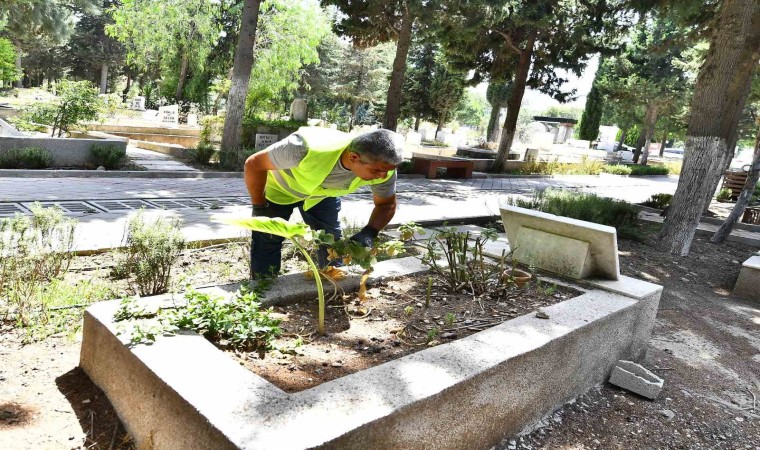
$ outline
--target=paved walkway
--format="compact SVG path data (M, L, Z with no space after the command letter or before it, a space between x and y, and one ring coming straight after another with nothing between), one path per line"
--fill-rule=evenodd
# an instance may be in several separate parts
M149 171L178 171L199 172L199 170L193 167L187 165L180 160L172 156L157 152L136 147L133 145L127 145L127 156L133 163L144 168Z
M181 217L184 221L183 232L190 240L215 240L242 237L245 231L220 223L225 218L250 215L249 201L242 178L193 179L159 178L0 178L0 215L11 215L15 212L26 212L34 201L61 205L69 215L79 218L75 247L80 250L92 250L116 247L121 244L128 219L141 207L146 209L149 216L170 215ZM676 191L677 179L666 177L567 176L554 178L505 178L458 180L429 180L422 178L401 178L398 187L399 208L392 223L397 224L410 221L445 220L476 216L499 215L499 205L510 195L530 195L535 189L552 188L571 189L639 202L655 193ZM372 208L371 194L365 189L343 198L342 219L347 223L364 225Z

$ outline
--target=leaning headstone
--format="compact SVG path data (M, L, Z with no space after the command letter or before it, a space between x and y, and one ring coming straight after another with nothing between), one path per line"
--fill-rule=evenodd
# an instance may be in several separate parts
M178 127L179 123L179 105L172 105L170 106L165 106L159 107L159 113L160 123L165 126L174 127Z
M145 111L145 105L146 101L145 97L141 96L137 96L133 98L132 99L130 103L130 109L134 110Z
M290 106L290 118L295 121L304 122L307 120L307 104L305 100L301 98L297 98L293 100Z
M407 133L406 138L406 143L407 143L411 145L420 146L422 138L421 134L413 131L411 131Z
M278 135L274 134L263 134L257 133L255 136L255 150L262 150L266 148L272 144L278 141Z

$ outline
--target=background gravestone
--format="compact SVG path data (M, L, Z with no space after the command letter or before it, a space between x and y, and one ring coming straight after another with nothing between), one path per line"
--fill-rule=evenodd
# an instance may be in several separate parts
M307 119L307 104L305 100L300 98L295 98L291 104L290 109L290 116L292 120L296 121L305 122Z
M174 127L179 127L179 105L172 105L168 106L159 107L159 119L161 124L165 126Z
M145 97L141 96L137 96L133 98L132 99L130 105L130 109L134 110L145 111L145 105L146 101Z
M278 141L280 137L276 134L265 134L257 133L255 137L255 150L262 150L266 148L270 145Z

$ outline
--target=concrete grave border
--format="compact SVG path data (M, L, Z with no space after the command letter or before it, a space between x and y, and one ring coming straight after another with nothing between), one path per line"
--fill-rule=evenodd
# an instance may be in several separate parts
M489 448L606 379L618 359L637 360L644 356L662 290L660 286L623 276L618 281L587 281L572 285L585 292L579 296L545 308L549 320L527 314L487 330L337 379L298 393L288 394L242 367L194 332L158 339L154 345L129 348L117 334L112 318L119 301L100 302L86 309L80 366L107 395L137 444L159 449L223 449L378 448L431 449ZM401 275L398 262L388 276Z
M745 261L742 264L741 270L733 291L734 295L751 300L760 301L760 252L757 252Z

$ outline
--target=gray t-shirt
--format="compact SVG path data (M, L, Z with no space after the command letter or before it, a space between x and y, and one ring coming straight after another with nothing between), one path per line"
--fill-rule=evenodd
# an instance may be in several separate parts
M268 147L270 160L275 167L280 170L288 169L298 166L305 157L308 150L301 137L295 133L282 140ZM356 177L351 171L345 168L339 160L329 174L322 183L322 187L336 189L346 189ZM394 171L393 175L387 180L378 184L371 185L373 194L383 198L391 197L396 191L396 172Z

